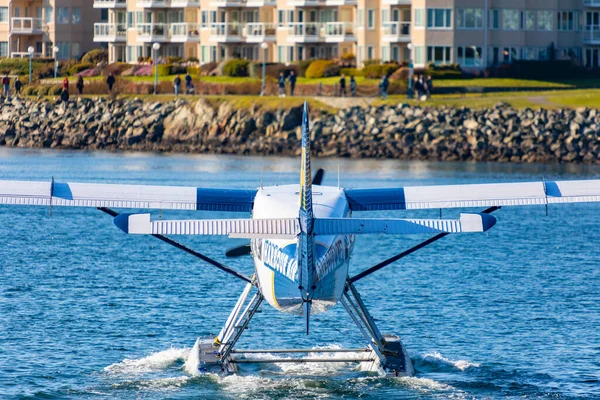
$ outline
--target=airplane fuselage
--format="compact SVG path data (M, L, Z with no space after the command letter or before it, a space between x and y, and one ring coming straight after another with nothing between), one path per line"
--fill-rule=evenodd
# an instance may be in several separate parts
M279 311L302 315L303 295L300 282L297 253L298 238L277 238L269 239L263 238L251 240L253 257L260 290L268 303ZM355 239L353 235L315 235L314 289L311 294L311 314L323 312L335 305L341 299L348 274L349 262L353 251ZM299 194L298 185L286 185L263 188L259 190L255 198L253 213L253 219L298 218L299 202ZM336 187L316 186L313 189L313 210L316 218L350 218L350 211L346 197L342 189Z

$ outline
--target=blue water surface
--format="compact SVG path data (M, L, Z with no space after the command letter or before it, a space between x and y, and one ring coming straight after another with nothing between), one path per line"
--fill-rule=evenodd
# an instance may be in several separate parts
M261 399L359 398L372 399L551 399L600 398L600 204L552 205L546 214L544 207L505 208L497 212L498 224L486 234L452 235L359 282L357 286L382 331L402 335L418 371L415 378L386 379L358 372L339 364L247 367L239 377L189 376L182 367L197 336L218 333L244 284L151 237L125 235L114 226L110 217L93 209L67 209L36 207L0 206L0 399L190 399L194 398ZM75 181L256 188L262 179L265 185L299 182L300 161L296 158L152 155L0 149L0 179ZM326 168L325 184L338 185L338 166L341 187L365 187L559 179L600 178L600 167L380 161L315 159L314 166ZM280 314L265 304L239 345L245 348L310 347L363 347L360 334L340 305L312 319L310 336L305 336L303 318ZM423 237L358 237L351 273L360 271L425 239ZM177 239L250 275L253 267L249 258L225 260L224 250L242 242L223 238L181 237ZM428 211L361 214L372 217L395 216L440 217L437 210ZM194 217L206 218L240 217L234 214L198 212ZM190 217L190 213L163 212L163 217ZM457 217L461 210L448 210L442 216Z

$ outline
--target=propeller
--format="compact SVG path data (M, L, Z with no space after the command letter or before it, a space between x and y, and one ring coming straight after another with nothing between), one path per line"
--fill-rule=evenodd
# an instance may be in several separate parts
M225 255L230 258L239 257L251 254L251 248L250 244L243 244L245 245L238 246L227 250ZM311 184L315 185L321 185L322 181L324 177L324 169L320 168L316 171Z

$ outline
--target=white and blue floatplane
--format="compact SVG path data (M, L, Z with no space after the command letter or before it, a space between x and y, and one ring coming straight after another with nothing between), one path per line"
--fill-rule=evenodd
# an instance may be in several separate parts
M357 362L362 370L375 371L387 376L405 376L414 374L412 363L399 336L380 333L355 286L357 281L450 234L485 232L496 224L496 219L490 214L502 207L600 201L600 180L555 181L368 189L346 189L321 185L323 171L319 170L313 179L311 172L308 108L305 102L302 132L302 155L299 184L259 188L254 190L131 185L48 182L0 181L0 204L20 205L94 207L113 217L115 225L127 234L149 235L178 248L245 282L246 286L218 335L198 338L188 361L202 372L235 373L239 364L246 362ZM340 302L364 336L366 346L358 356L355 350L270 349L238 350L234 347L265 299L275 310L301 316L308 335L310 315L324 312ZM356 236L370 234L433 234L427 240L353 276L350 275L349 267ZM173 240L170 235L226 235L230 237L250 239L250 245L228 251L228 256L252 255L256 272L250 277ZM460 208L488 207L479 213L462 213L459 219L384 219L354 218L351 213L371 211ZM198 210L250 213L252 218L203 220L152 220L150 213L120 214L112 208ZM310 354L305 358L285 357L254 360L244 357L252 353L289 354ZM332 358L310 358L315 351L336 353Z

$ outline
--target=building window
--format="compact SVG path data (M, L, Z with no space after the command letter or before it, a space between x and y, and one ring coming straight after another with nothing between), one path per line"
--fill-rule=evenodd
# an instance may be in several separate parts
M293 23L294 21L294 12L293 10L289 10L288 13L288 21L286 22Z
M557 29L560 31L577 31L579 24L579 12L575 11L562 11L557 13Z
M367 58L368 60L372 60L375 59L374 50L374 46L367 46Z
M286 61L293 62L294 60L294 47L292 46L288 46L288 60Z
M72 15L71 13L72 24L80 24L81 22L81 8L77 7L73 7L71 11Z
M522 29L529 31L531 31L535 30L535 11L534 11L527 10L522 13Z
M538 50L537 48L527 47L523 47L521 50L521 59L526 60L536 60L538 57Z
M284 50L284 46L277 46L278 52L278 62L281 63L285 62Z
M10 22L9 21L8 7L0 7L0 23Z
M8 42L0 42L0 57L8 57Z
M483 29L483 10L478 8L470 8L468 9L457 9L457 27L464 29Z
M452 9L443 9L427 9L427 28L452 28Z
M375 25L375 10L373 9L368 9L367 12L367 25L368 29L374 29Z
M504 30L519 30L519 11L515 9L504 9L502 12L502 20L503 24L502 25Z
M364 28L364 9L360 8L357 11L357 26L360 28Z
M382 46L381 49L381 58L383 62L389 62L390 60L390 47L388 46Z
M425 26L424 17L425 16L424 9L415 9L415 13L414 15L415 19L414 23L415 27L420 28L424 27Z
M78 42L72 42L71 45L71 54L72 58L79 58L81 54L81 50L80 43Z
M358 46L358 55L357 60L358 64L362 64L363 60L364 46Z
M217 47L215 46L210 46L211 53L210 57L210 61L212 62L216 62L217 60Z
M451 62L451 47L433 46L427 46L427 62L437 64L447 64Z
M201 28L207 28L208 26L208 11L202 11L201 14ZM206 47L205 45L204 47Z
M466 46L464 47L457 47L457 62L464 66L482 66L482 48L474 46Z
M518 49L513 47L509 47L507 48L503 48L503 53L502 55L504 64L505 63L510 63L516 60L518 60Z
M56 20L57 24L68 24L69 22L69 8L65 7L60 7L58 8L57 9L57 16Z
M425 64L424 50L424 46L415 46L414 48L413 46L414 56L414 64L418 64L421 65Z
M44 21L47 25L48 24L53 22L53 8L51 7L44 7Z
M60 59L66 59L70 58L69 47L69 43L67 42L57 42L57 46L59 50L57 54L57 58Z
M548 10L540 10L537 12L538 26L538 30L543 31L552 31L553 27L553 12Z
M284 11L282 10L278 10L278 25L279 27L283 27L284 21Z
M499 29L499 10L493 9L494 10L490 10L488 17L488 25L489 29Z

